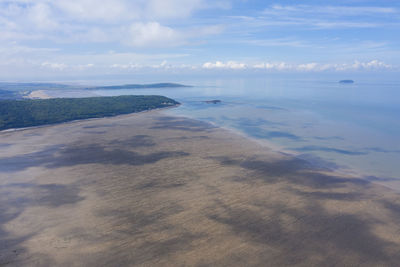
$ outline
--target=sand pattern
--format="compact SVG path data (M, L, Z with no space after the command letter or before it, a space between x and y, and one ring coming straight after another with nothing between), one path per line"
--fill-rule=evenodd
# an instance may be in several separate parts
M244 138L206 123L180 117L167 116L160 112L144 113L56 125L0 134L0 265L17 266L293 266L397 266L400 261L400 195L384 187L355 177L339 175L332 170L317 168L300 159L272 151Z

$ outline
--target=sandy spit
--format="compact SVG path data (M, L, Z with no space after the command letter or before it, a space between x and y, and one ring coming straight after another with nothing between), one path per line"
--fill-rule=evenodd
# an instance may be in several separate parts
M34 99L48 99L53 98L47 94L46 93L44 90L36 90L31 92L27 95L23 97L25 98Z

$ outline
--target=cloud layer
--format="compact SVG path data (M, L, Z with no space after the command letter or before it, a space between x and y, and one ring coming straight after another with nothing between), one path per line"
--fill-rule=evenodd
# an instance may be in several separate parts
M372 0L365 6L362 1L348 3L343 1L327 4L306 0L299 4L288 5L286 1L277 0L274 4L259 0L246 1L222 0L106 0L100 1L93 0L0 0L0 80L15 75L45 75L55 73L68 73L76 75L106 74L121 71L132 73L136 71L197 71L210 72L218 70L239 71L325 72L332 71L398 71L400 58L400 38L397 33L400 29L400 3L385 4Z
M104 0L100 2L93 0L34 0L16 0L12 1L2 0L0 4L0 25L3 30L0 39L7 40L50 40L60 42L71 42L87 41L100 43L105 42L117 42L135 47L160 46L160 42L170 46L178 46L185 43L195 36L190 33L190 29L182 30L178 27L174 28L164 24L174 20L190 17L195 11L215 7L215 3L205 0L138 0L134 1L122 0ZM200 37L207 35L207 29L211 26L205 26L200 28L201 33Z

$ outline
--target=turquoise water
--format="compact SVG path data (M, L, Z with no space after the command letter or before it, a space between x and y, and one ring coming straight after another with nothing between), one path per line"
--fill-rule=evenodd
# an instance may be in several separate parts
M178 100L183 104L178 108L167 111L169 114L190 116L194 118L211 122L217 125L234 129L250 137L266 141L308 160L334 169L349 170L368 176L372 179L380 180L400 179L400 83L392 82L370 82L357 81L353 84L340 84L335 80L294 80L258 78L239 79L212 79L187 83L196 85L190 88L181 88L132 90L94 91L99 95L144 94L161 94ZM207 104L201 101L216 99L222 100L222 104Z

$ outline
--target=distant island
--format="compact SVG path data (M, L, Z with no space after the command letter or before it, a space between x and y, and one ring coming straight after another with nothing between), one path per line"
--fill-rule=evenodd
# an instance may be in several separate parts
M220 100L206 100L208 101L203 101L204 103L211 104L217 104L223 102Z
M0 90L17 91L30 91L42 89L42 90L46 89L47 90L52 89L50 90L61 89L69 89L76 88L77 86L61 84L57 83L37 83L33 82L29 83L7 82L0 82Z
M170 88L187 87L191 87L191 86L175 83L156 83L152 84L130 84L122 85L106 86L88 87L84 89L95 90L109 90L128 89L138 89L157 88Z
M346 84L351 84L355 82L352 80L340 80L339 83Z
M0 130L4 130L14 128L19 128L66 122L75 120L113 116L123 114L133 113L152 109L170 107L180 103L164 96L144 96L129 96L100 97L78 98L66 98L11 100L0 100Z

